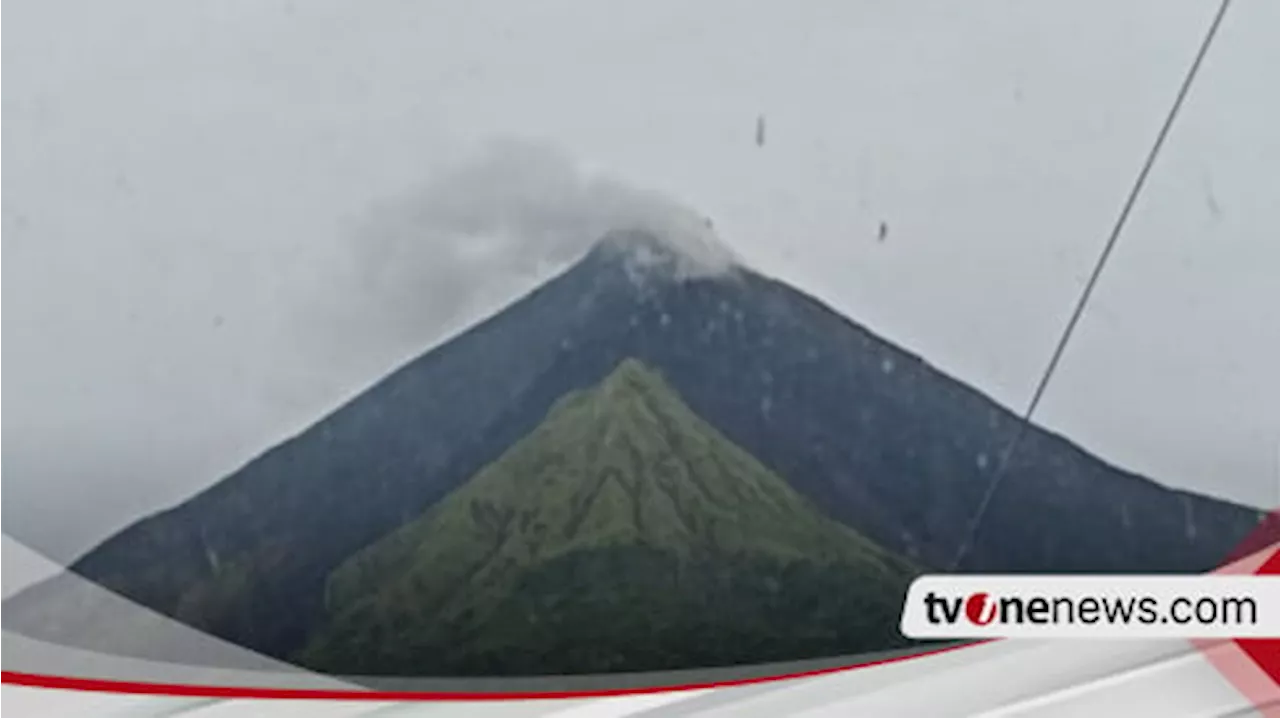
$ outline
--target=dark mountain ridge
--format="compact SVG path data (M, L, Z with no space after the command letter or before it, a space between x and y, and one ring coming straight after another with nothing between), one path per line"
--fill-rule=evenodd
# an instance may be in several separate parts
M891 550L936 568L949 561L1003 449L1017 428L1019 417L801 292L740 267L708 276L678 276L674 251L644 233L617 233L560 276L462 334L409 362L299 435L275 447L192 499L122 530L71 568L133 600L269 655L284 656L300 648L321 614L325 579L346 558L416 517L531 431L564 394L595 385L628 356L658 370L691 409L835 519ZM1027 431L963 567L968 570L1058 572L1201 571L1212 567L1258 522L1259 511L1170 489L1100 461L1063 438L1034 427ZM220 616L198 615L183 598L232 566L252 579ZM37 601L38 588L19 600Z

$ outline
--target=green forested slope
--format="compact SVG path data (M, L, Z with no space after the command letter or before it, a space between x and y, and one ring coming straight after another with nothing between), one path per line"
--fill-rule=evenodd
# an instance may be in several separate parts
M897 616L913 567L818 512L778 477L691 412L659 376L634 360L626 360L597 387L562 398L533 432L419 518L355 555L331 575L325 594L326 622L297 658L310 667L345 674L546 674L681 668L829 655L898 646Z

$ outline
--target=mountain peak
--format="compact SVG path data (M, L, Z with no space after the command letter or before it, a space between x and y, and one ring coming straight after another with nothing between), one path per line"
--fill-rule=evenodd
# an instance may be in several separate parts
M687 221L659 230L638 227L614 229L604 234L592 249L591 255L601 258L621 262L623 267L633 279L639 279L655 274L667 275L679 279L720 275L735 271L739 265L735 255L716 235L708 219L700 222Z
M429 511L356 554L330 575L326 604L330 621L296 658L307 667L344 674L402 674L424 670L524 670L521 657L555 653L570 624L590 625L594 614L607 616L578 653L607 646L608 662L579 665L575 654L554 665L545 657L531 662L537 670L584 672L611 664L623 670L668 670L683 641L704 641L678 629L656 634L649 628L611 638L598 631L636 625L620 616L674 616L723 639L752 631L778 636L779 646L810 630L831 637L842 650L892 642L893 615L916 568L818 511L779 477L696 415L655 370L635 359L623 359L605 379L547 415L543 423ZM353 635L413 635L414 639L353 649ZM811 611L806 595L842 595L831 615ZM740 613L728 620L715 607L731 599ZM776 629L759 625L797 614ZM730 663L744 659L738 652L719 659ZM485 656L497 646L501 656Z
M646 387L656 385L662 386L663 382L656 373L644 366L639 360L632 358L624 358L601 384L601 393L606 396L611 396L625 392L644 391Z

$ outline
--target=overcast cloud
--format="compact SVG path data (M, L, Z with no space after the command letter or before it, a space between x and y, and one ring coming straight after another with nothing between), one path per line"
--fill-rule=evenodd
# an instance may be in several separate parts
M11 0L3 39L5 359L11 374L3 427L5 531L65 559L137 517L185 498L372 383L383 372L551 275L616 218L664 218L699 241L702 215L745 263L790 281L1019 411L1025 404L1217 4L1195 0L704 2L477 2L198 0ZM1280 3L1237 0L1038 417L1110 460L1168 483L1262 505L1280 505L1280 325L1273 313L1280 304L1280 106L1271 69L1280 65ZM767 116L767 143L757 148L754 124Z
M633 187L615 177L581 166L565 149L530 139L508 138L488 142L418 186L373 208L342 248L345 254L314 275L315 295L296 324L308 330L317 354L338 362L382 355L388 346L417 350L455 328L459 330L521 291L534 286L579 257L612 228L646 229L678 249L683 276L709 276L727 270L736 260L701 214L658 192Z

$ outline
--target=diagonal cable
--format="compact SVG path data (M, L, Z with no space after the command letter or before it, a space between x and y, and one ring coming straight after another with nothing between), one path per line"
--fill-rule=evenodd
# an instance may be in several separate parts
M1026 432L1052 378L1099 279L1113 251L1160 152L1223 21L1232 0L1222 0L1195 57L1184 78L1178 93L1135 181L1089 278L1080 296L1012 439L1001 454L1000 461L971 520L949 568L952 573L957 570L970 548L993 497L1006 475L1010 459Z

